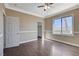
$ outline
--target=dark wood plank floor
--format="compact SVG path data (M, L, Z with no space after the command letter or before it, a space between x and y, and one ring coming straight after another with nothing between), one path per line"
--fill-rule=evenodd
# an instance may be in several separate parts
M79 48L77 47L72 46L58 42L49 40L44 40L44 42L40 41L42 40L36 40L38 41L33 41L22 44L21 45L17 47L9 48L4 49L4 55L7 56L79 56Z

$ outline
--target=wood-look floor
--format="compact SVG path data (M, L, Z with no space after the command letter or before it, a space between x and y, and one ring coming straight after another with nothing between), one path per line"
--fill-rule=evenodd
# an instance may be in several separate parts
M7 56L79 56L79 48L77 47L72 46L58 42L49 40L44 40L44 42L43 42L39 39L40 40L28 42L20 45L21 46L10 48L8 48L4 49L4 55Z

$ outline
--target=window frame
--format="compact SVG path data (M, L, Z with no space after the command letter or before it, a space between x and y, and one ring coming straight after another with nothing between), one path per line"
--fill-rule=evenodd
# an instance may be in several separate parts
M52 30L53 34L58 34L53 32L55 31ZM55 19L55 20L60 19L62 18L59 18ZM60 34L57 35L60 35L61 33L61 32L60 30ZM54 23L54 19L53 21ZM53 24L51 25L53 26ZM52 27L52 28L53 28L54 27Z
M70 16L66 16L55 18L52 20L52 31L53 35L62 35L69 36L73 36L74 34L74 16L72 15L68 15ZM62 32L62 18L66 18L67 17L72 17L72 34L66 34ZM53 33L53 22L58 19L61 19L61 34Z

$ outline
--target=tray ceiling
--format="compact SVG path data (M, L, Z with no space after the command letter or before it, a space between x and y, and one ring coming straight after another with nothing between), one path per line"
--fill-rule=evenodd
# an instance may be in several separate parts
M30 14L36 16L45 18L48 17L53 16L57 14L65 12L69 10L75 9L79 7L79 3L55 3L51 5L51 8L50 8L45 11L44 12L43 8L38 8L37 6L45 4L43 3L7 3L5 4L6 8L15 10L21 12L28 14Z

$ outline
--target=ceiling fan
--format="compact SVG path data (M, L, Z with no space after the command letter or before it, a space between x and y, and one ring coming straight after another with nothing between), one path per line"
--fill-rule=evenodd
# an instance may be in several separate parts
M42 8L40 7L44 8L44 12L45 11L50 8L50 6L54 3L44 3L44 5L37 6L38 8Z

